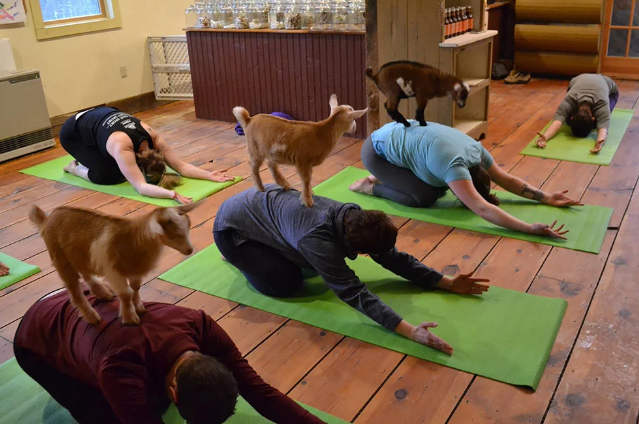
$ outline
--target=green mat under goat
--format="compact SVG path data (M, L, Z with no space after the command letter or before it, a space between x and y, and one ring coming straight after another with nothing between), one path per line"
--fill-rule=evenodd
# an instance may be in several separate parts
M40 272L40 268L20 261L7 255L0 253L0 261L9 267L10 273L5 276L0 276L0 290L10 286L14 284L39 272Z
M371 174L367 170L349 167L320 184L313 189L315 195L327 197L338 201L355 203L368 210L381 210L392 215L484 233L496 235L593 253L599 253L614 209L605 207L588 205L580 207L560 208L544 205L534 201L522 198L514 194L501 191L496 192L501 202L499 208L528 223L539 222L549 224L556 220L571 232L567 233L568 240L554 239L514 231L491 224L462 206L461 202L450 191L431 208L415 208L404 206L386 199L352 192L347 188L355 181Z
M59 405L50 395L21 369L14 357L0 366L0 424L77 424L67 410ZM239 397L235 415L225 422L228 424L263 424L272 422L262 417L243 399ZM167 424L184 424L185 422L180 416L176 407L172 404L163 417L163 421ZM310 407L301 405L329 424L344 424L347 422Z
M536 388L540 380L567 306L563 299L540 297L493 286L484 296L463 296L441 291L426 292L378 265L371 258L361 257L347 263L364 283L388 305L409 322L416 325L424 321L436 321L440 326L433 331L454 347L454 354L450 356L402 337L385 329L343 302L329 289L320 277L309 278L298 296L285 299L268 297L254 290L238 270L222 259L216 246L212 245L160 276L163 280L282 316L406 354L507 383Z
M596 130L592 132L587 138L580 138L573 136L570 127L564 124L555 137L548 141L545 148L541 149L536 146L537 136L519 154L524 155L575 162L599 165L609 165L611 162L617 150L633 116L633 110L619 109L615 109L611 115L611 119L609 133L603 148L597 155L590 152L596 142L597 136ZM540 132L543 133L550 125L552 121Z
M178 204L175 200L154 198L139 194L130 183L126 182L115 185L100 185L89 182L79 177L64 172L63 168L69 164L73 159L71 156L65 156L19 171L22 173L42 178L56 181L92 190L122 197L146 203L165 207L174 206ZM234 181L221 183L187 178L183 178L183 184L174 189L179 193L187 197L192 197L194 202L200 200L220 191L240 181L242 177L236 177Z

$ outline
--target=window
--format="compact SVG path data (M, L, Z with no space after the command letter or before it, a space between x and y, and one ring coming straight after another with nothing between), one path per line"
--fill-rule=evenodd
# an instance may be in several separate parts
M118 0L30 0L37 38L41 40L117 28L121 27Z

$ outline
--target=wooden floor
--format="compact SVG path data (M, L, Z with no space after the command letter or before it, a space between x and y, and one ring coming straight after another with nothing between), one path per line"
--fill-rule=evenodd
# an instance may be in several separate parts
M566 89L566 81L534 80L527 85L515 86L492 84L489 134L483 142L501 167L548 191L569 188L571 196L587 203L616 208L600 255L595 255L420 222L395 217L400 230L397 246L445 273L477 271L478 276L491 278L494 285L567 300L569 306L537 392L512 386L414 358L158 280L157 276L185 258L168 248L159 268L150 275L142 290L143 299L167 302L205 310L226 329L250 362L266 380L295 399L354 423L637 423L639 404L637 388L639 369L639 251L635 248L639 232L639 192L635 192L639 171L639 117L635 116L610 167L603 167L520 156L519 151L550 120ZM151 210L149 205L21 174L16 171L65 154L58 148L0 165L0 248L2 252L40 266L42 272L0 292L0 363L12 357L11 343L21 316L36 299L62 285L40 238L27 218L27 212L34 203L48 210L63 204L95 208L113 214L133 216ZM137 115L162 133L184 160L207 169L229 168L233 174L248 177L249 168L243 138L236 135L231 124L196 120L192 102L176 102ZM248 179L209 198L192 215L192 241L199 250L212 243L212 223L219 205L228 197L253 185ZM315 185L349 165L360 166L361 140L343 138L327 161L313 172ZM639 95L639 82L621 82L619 108L636 108ZM287 178L299 185L294 169L284 169ZM263 172L265 181L272 181L268 172Z

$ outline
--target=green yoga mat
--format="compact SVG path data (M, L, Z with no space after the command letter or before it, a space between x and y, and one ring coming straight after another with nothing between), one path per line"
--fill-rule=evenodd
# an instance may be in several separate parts
M14 358L0 365L0 424L75 424L76 422L67 410L62 407L40 386L21 369ZM239 397L235 415L225 422L229 424L244 424L248 423L263 424L272 422L260 416L244 399ZM162 418L166 424L185 424L184 420L180 416L176 407L172 405ZM308 410L329 424L343 424L345 421L302 404Z
M573 136L571 131L568 125L564 124L559 131L557 135L548 141L545 148L541 149L536 146L537 136L519 154L524 155L575 162L599 165L609 165L611 162L618 148L630 122L633 116L633 110L617 109L612 112L611 118L610 127L607 139L601 151L597 154L590 153L597 139L597 132L593 131L587 138L580 138ZM550 125L552 121L541 131L543 133Z
M0 276L0 290L12 285L41 271L40 268L20 261L7 255L0 253L0 261L9 267L10 273L5 276Z
M540 297L493 286L484 296L463 296L441 291L425 292L376 264L370 258L362 257L348 263L362 281L388 305L408 321L416 325L424 321L436 321L440 326L433 331L453 346L454 354L450 356L402 337L385 329L340 300L318 276L307 279L303 290L297 297L284 299L265 296L254 290L237 269L221 259L217 246L211 245L159 277L163 280L289 318L386 348L461 370L508 383L536 388L540 380L564 314L566 303L563 299Z
M64 172L63 168L69 164L73 159L71 156L65 156L19 171L25 174L56 181L92 190L122 197L146 203L164 207L175 206L177 202L171 199L163 199L153 198L141 195L127 182L116 185L100 185L92 183L73 175ZM187 178L183 178L183 184L177 187L176 191L181 194L188 197L192 197L194 202L200 200L220 191L240 181L242 177L237 177L234 181L222 183Z
M352 192L347 188L355 181L370 175L368 171L353 167L349 167L320 184L313 189L315 195L327 197L338 201L355 203L368 210L381 210L389 214L452 227L561 247L593 253L599 253L613 209L599 206L586 205L582 207L558 208L545 205L502 191L496 192L501 202L499 207L514 216L528 223L539 222L549 224L556 220L570 230L567 240L555 239L513 231L491 224L464 207L450 191L431 208L415 208L404 206L382 198Z

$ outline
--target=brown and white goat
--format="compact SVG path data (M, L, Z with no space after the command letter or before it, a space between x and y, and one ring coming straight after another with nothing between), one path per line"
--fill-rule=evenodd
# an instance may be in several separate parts
M278 165L294 165L303 183L303 190L300 202L308 207L312 207L313 203L311 186L312 168L321 164L331 152L340 136L347 132L352 134L356 129L355 119L362 117L368 109L356 111L349 105L338 105L337 97L334 93L330 98L329 104L331 109L330 116L325 120L318 122L291 121L271 115L261 114L250 117L248 111L241 107L234 107L233 113L245 132L251 167L251 175L254 183L260 191L265 191L259 172L261 164L267 159L269 168L276 183L286 190L290 190L290 184L280 172Z
M386 97L385 107L391 118L402 123L407 127L411 126L398 110L398 106L401 99L415 97L417 102L416 119L422 127L427 125L424 116L424 112L428 102L432 98L450 95L460 108L464 108L470 89L467 83L452 75L442 73L436 68L416 62L406 61L397 61L384 64L376 75L369 66L366 70L366 74Z
M136 325L140 323L139 315L144 313L145 309L138 292L144 276L156 266L165 245L177 250L186 256L194 251L189 236L191 219L185 214L195 208L199 203L167 208L158 208L140 217L128 218L112 216L93 210L63 206L54 209L48 217L39 207L33 206L28 217L37 227L44 240L53 263L65 285L72 302L79 310L82 317L91 324L98 324L101 318L85 297L79 281L80 275L96 298L107 301L113 300L113 291L120 297L120 316L124 325ZM104 277L108 284L95 278Z

